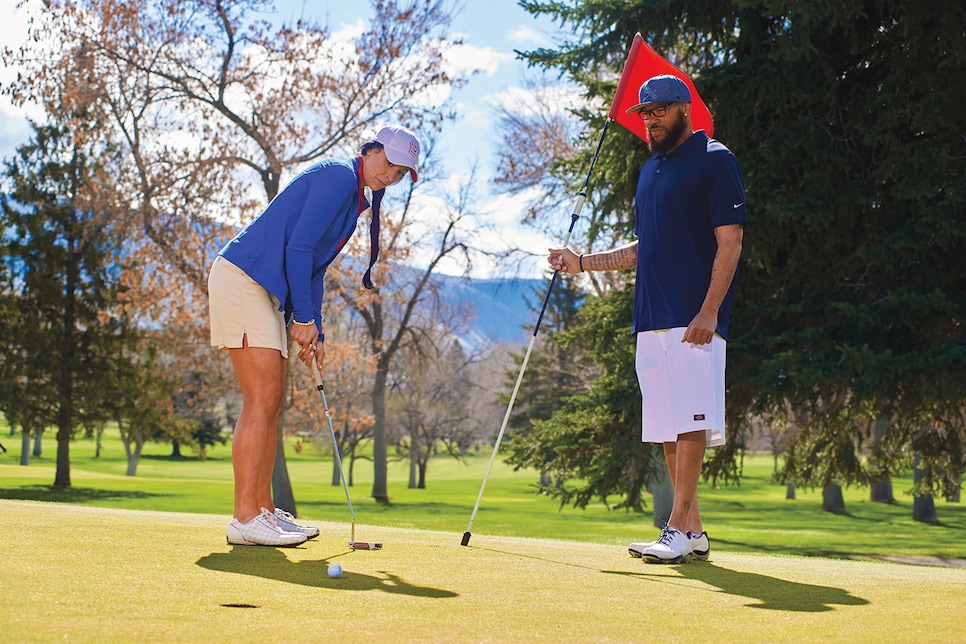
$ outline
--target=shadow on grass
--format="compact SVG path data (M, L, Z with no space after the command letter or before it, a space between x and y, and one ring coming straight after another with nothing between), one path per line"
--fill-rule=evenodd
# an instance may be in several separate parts
M747 605L752 608L801 612L823 612L834 610L834 606L857 606L870 604L868 600L851 595L848 591L838 588L806 584L753 573L735 571L716 566L709 562L696 562L684 565L670 566L680 574L682 578L696 580L717 588L718 592L757 599L760 603ZM675 577L664 574L635 573L623 571L604 570L599 572L643 578L660 583L674 583ZM513 553L487 548L481 550L597 571L595 567L558 561L542 557ZM658 570L667 569L662 566L656 566Z
M15 488L0 488L0 498L6 499L66 503L83 503L107 500L126 499L144 499L170 496L134 490L118 490L78 487L64 487L49 485L26 485Z
M356 492L350 489L350 496L354 505L363 507L372 514L385 514L391 512L396 513L414 510L422 514L435 515L460 515L465 509L465 503L453 501L449 503L437 501L410 501L376 500L363 494L357 499ZM335 506L346 506L345 498L340 489L340 497L331 501L307 500L298 502L300 511L309 508L325 510ZM347 507L344 512L348 514Z
M140 461L156 461L180 463L184 462L199 463L205 461L230 461L230 455L218 456L207 455L205 459L201 459L195 455L191 454L174 455L170 454L161 455L147 454L140 457Z
M808 545L795 545L788 543L777 544L751 543L741 541L722 539L716 537L713 543L731 547L722 549L733 552L755 552L762 553L850 560L871 558L875 559L891 556L872 553L855 552L855 546L851 544L844 544L837 548L830 548L828 543L822 548L815 547ZM930 559L945 560L956 562L963 560L940 551L934 552L921 552L920 555L907 557L905 563L923 563ZM923 524L923 529L934 528L942 528L948 530L958 531L963 530L957 526L939 523ZM948 540L960 538L959 535L941 534L942 539ZM902 559L902 555L891 555L898 559Z
M750 608L799 612L824 612L834 610L836 606L857 606L870 604L868 600L852 595L845 589L795 582L756 573L735 571L720 567L708 562L695 562L674 567L684 578L696 580L719 589L715 591L756 600L760 603L746 604Z
M208 570L250 575L287 583L320 588L359 591L377 590L389 593L431 598L451 598L459 596L453 591L410 584L397 575L383 571L377 576L346 571L341 578L329 578L327 574L328 560L324 559L292 562L279 548L248 546L234 546L229 553L216 552L200 558L195 564Z

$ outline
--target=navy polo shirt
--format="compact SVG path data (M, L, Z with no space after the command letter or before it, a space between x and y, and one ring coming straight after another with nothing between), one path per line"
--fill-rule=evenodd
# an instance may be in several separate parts
M672 153L656 153L641 169L636 196L636 233L638 237L638 256L633 327L635 332L688 326L703 304L710 282L712 267L717 248L714 230L717 226L746 223L747 219L744 189L740 167L734 154L718 141L708 138L704 131L697 131ZM719 310L716 332L726 340L736 281L734 279Z

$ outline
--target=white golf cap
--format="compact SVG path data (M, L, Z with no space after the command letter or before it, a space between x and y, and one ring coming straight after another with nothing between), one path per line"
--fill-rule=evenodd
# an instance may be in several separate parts
M376 136L376 140L383 145L387 158L391 163L409 168L412 181L416 182L418 178L418 165L420 150L420 144L413 132L403 127L394 125L383 127Z

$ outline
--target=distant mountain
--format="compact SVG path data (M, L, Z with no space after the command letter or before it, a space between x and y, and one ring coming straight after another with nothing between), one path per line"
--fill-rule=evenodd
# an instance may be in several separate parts
M453 306L469 306L471 319L465 324L469 332L460 339L471 347L482 347L494 343L525 344L529 342L537 314L531 307L541 306L550 280L535 278L510 278L480 279L440 274L434 274L432 278L439 286L444 301ZM391 273L399 279L399 283L415 282L422 270L403 264L393 264ZM349 256L342 259L343 270L354 271L361 275L366 265L357 258Z
M497 279L475 279L441 275L436 277L441 285L444 298L449 302L472 306L474 318L468 324L472 336L463 340L474 346L502 341L513 344L527 344L538 314L530 307L540 307L548 282L542 279L505 278Z

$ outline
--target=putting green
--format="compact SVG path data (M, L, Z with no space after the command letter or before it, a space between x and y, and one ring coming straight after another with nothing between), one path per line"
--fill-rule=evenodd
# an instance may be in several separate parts
M302 641L367 641L625 642L658 639L683 642L784 641L957 641L966 633L966 613L961 609L966 570L885 562L717 553L711 562L669 566L647 565L629 557L621 546L473 535L469 548L460 546L461 534L356 525L356 539L384 542L380 551L349 551L348 523L319 523L323 535L295 549L227 546L224 537L228 517L94 508L59 504L0 500L0 535L5 551L0 577L4 640L19 642L64 640L87 642ZM345 568L342 579L329 579L325 568L335 561Z

